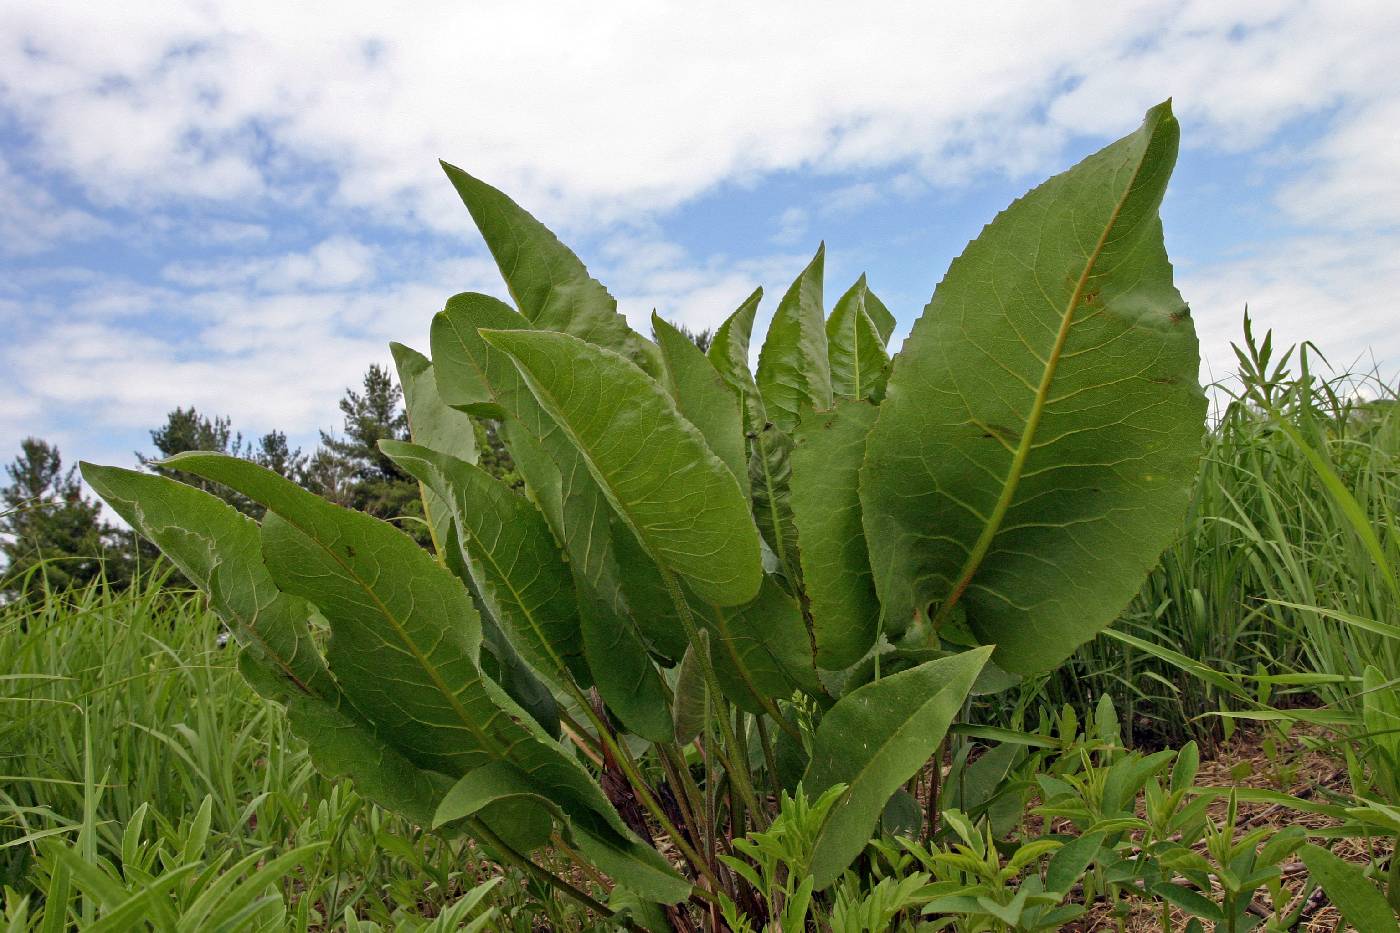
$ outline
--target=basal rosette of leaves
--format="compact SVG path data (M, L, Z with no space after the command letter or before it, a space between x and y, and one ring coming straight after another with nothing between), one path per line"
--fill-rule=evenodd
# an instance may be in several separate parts
M413 438L383 449L421 483L433 554L391 524L332 505L251 463L216 454L181 454L178 470L229 486L268 509L261 527L209 494L163 477L84 464L87 482L201 587L242 644L239 662L250 683L280 703L324 772L351 777L368 796L444 832L467 832L502 859L632 925L649 925L635 905L709 901L743 883L719 864L729 836L768 825L779 785L800 782L811 797L844 785L814 843L811 872L820 893L864 850L888 801L933 754L973 691L1053 667L1117 616L1177 530L1200 447L1205 411L1192 318L1173 284L1157 212L1178 150L1178 124L1164 103L1133 133L1035 188L996 217L953 263L897 354L887 346L897 322L861 276L826 310L821 249L781 299L750 370L757 291L719 326L707 354L658 316L652 341L635 332L574 254L508 196L451 165L443 165L501 269L512 303L475 293L452 296L431 322L429 357L395 344ZM566 848L618 886L609 908L530 859L544 845ZM513 491L477 466L471 418L496 418L526 489ZM680 858L661 857L659 835Z

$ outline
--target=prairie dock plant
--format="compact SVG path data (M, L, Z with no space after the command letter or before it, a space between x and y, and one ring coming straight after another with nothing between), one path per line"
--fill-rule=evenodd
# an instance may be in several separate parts
M717 921L720 904L763 910L734 858L733 839L771 827L783 787L827 803L806 841L807 896L820 900L865 850L889 802L935 753L974 689L1052 670L1119 615L1178 531L1201 448L1205 409L1193 321L1171 278L1158 211L1178 150L1178 126L1166 103L1150 109L1140 129L1036 187L997 216L952 264L898 354L886 350L895 319L861 277L825 312L821 248L779 302L751 373L748 362L759 291L722 323L707 354L658 316L652 341L635 332L574 254L506 195L452 165L443 166L504 275L513 304L475 293L452 296L431 323L429 356L395 345L413 441L382 444L385 452L421 482L433 553L390 524L338 507L251 463L211 452L182 454L167 465L235 490L268 510L260 526L202 491L159 476L85 464L87 482L201 588L239 641L238 668L260 694L279 703L323 773L351 778L358 793L447 838L468 836L500 862L602 916L633 927ZM472 418L496 418L526 490L522 496L476 466ZM611 890L606 903L548 865L544 852L564 853Z

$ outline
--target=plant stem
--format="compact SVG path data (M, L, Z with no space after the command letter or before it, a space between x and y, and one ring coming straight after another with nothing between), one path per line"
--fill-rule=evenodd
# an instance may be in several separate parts
M770 786L775 800L781 796L781 785L777 769L777 764L773 744L766 728L764 716L756 716L755 721L765 762L769 775Z
M688 833L693 846L700 843L701 836L698 830L699 824L696 818L697 811L694 799L690 794L689 790L682 782L681 773L685 771L684 762L678 768L674 758L674 749L669 746L658 746L657 751L659 760L670 784L672 786L683 824L680 828Z
M638 798L663 831L672 838L675 844L697 872L718 884L718 880L707 863L687 841L682 833L667 816L623 745L615 739L607 725L596 712L575 684L568 682L566 686L594 725L600 741L611 755L637 794Z
M619 919L615 912L568 882L547 870L513 848L478 818L472 817L466 821L471 833L496 850L505 861L544 884L571 898L606 919ZM621 922L630 930L641 930L630 921L622 918Z
M688 604L673 573L668 568L657 566L670 596L685 629L687 637L701 663L708 688L717 701L722 695L709 653L703 651L697 627ZM733 775L731 779L739 793L749 807L756 812L759 808L747 770L747 754L740 754L737 761L733 760L736 756L731 750L729 772ZM718 716L722 737L726 748L733 750L738 748L737 741L726 715Z

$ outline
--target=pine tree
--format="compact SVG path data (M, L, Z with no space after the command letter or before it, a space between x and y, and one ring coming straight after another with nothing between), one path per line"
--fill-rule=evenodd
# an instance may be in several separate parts
M109 582L119 586L128 584L132 570L131 554L122 541L122 534L103 519L101 504L84 496L75 466L64 470L59 450L41 439L30 437L22 442L20 455L5 469L10 481L0 492L0 551L6 563L0 590L11 596L36 595L45 591L41 581L46 581L51 592L84 585L99 578L105 570Z
M209 451L226 453L235 456L249 456L253 450L245 448L242 433L232 431L231 420L226 416L209 417L200 414L193 405L188 408L178 407L168 413L166 424L149 432L157 453L151 456L137 451L136 456L142 466L154 472L171 477L215 495L247 514L260 519L264 510L255 503L225 486L194 475L159 465L159 461L189 451Z
M305 477L309 459L299 448L292 449L284 432L274 430L262 436L252 454L252 459L260 465L277 473L285 478L305 484Z
M375 364L364 375L361 392L348 388L339 405L343 418L343 438L324 431L321 435L322 451L317 452L316 490L331 499L342 498L345 504L381 518L422 517L418 483L378 449L378 442L383 439L409 440L409 427L401 390L388 369ZM351 479L347 490L341 485L330 486L329 480L339 481L344 474ZM418 536L414 523L408 523L405 528Z

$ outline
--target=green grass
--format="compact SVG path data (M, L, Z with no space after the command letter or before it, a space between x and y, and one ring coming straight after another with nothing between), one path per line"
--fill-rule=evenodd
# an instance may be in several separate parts
M1376 667L1393 687L1400 676L1400 608L1396 574L1400 559L1400 406L1383 382L1347 376L1321 380L1304 369L1301 375L1245 378L1241 398L1229 404L1208 436L1184 531L1116 626L1080 651L1070 663L1036 687L1054 704L1069 703L1080 709L1106 691L1127 715L1137 739L1147 744L1178 744L1190 738L1211 744L1222 732L1221 711L1245 712L1263 707L1322 707L1316 718L1356 719L1362 706L1360 677L1367 664ZM1194 670L1123 636L1178 653L1198 665Z
M167 899L184 911L213 877L227 875L241 859L252 861L223 881L236 891L255 878L257 890L238 896L262 907L228 929L314 929L350 915L391 928L414 929L499 872L460 844L449 844L362 800L347 783L330 782L314 771L303 744L290 734L278 708L255 695L234 669L235 648L220 645L220 626L195 594L152 587L119 593L100 587L0 609L0 836L0 877L12 921L26 896L25 921L12 929L58 930L75 921L84 929L122 903L114 886L131 895L175 874ZM495 928L530 929L528 911L541 907L509 877L472 914L490 906ZM57 884L69 886L68 916L44 921L41 901ZM284 876L268 873L272 858L296 853ZM84 865L105 869L109 878L81 876ZM189 929L214 929L208 918Z

